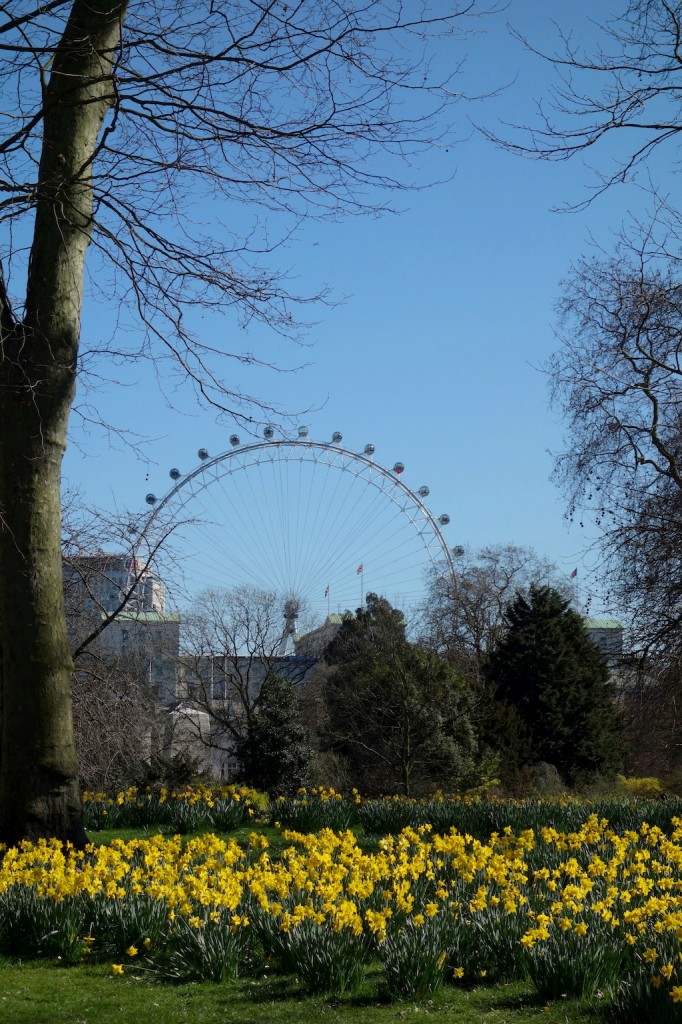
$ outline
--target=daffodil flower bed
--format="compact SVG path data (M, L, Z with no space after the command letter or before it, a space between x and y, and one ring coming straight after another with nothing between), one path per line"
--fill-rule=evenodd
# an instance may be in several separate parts
M353 790L351 796L347 797L330 787L319 786L308 789L304 787L300 788L296 796L287 797L281 796L272 802L270 809L270 824L281 824L301 832L313 832L328 828L341 831L359 823L358 808L362 803L362 799L357 790Z
M447 832L451 827L485 841L491 833L510 826L515 833L532 827L536 832L548 824L563 832L576 831L590 812L607 819L616 831L637 830L645 820L670 834L672 815L682 816L682 798L673 797L665 801L626 795L594 800L565 795L553 798L501 799L477 794L461 795L442 793L419 799L402 797L364 798L355 790L346 796L329 787L301 788L294 797L281 797L269 803L266 795L245 787L194 785L177 791L158 786L141 791L133 787L112 795L88 792L83 795L84 821L87 831L158 827L183 834L210 829L226 833L258 821L269 820L270 824L312 833L328 827L337 831L358 827L367 835L382 836L429 824L435 832Z
M144 827L166 825L174 831L184 834L210 828L226 833L249 823L266 806L267 798L252 789L233 786L211 786L199 785L171 791L165 787L150 788L143 791L131 787L112 796L103 793L85 792L83 796L84 825L87 831L95 831L129 827Z
M567 996L612 1002L620 1022L682 1021L682 819L673 819L671 836L649 824L619 833L593 814L577 831L561 832L552 827L493 833L486 843L453 829L439 836L428 824L381 839L372 853L363 852L353 832L285 833L286 849L274 859L263 836L253 833L245 845L210 834L191 840L160 836L77 851L46 841L5 850L0 863L0 953L11 956L106 960L115 974L146 971L161 978L226 980L258 964L298 976L308 992L352 992L370 965L380 965L388 994L398 998L427 995L444 983L462 984L530 977L543 997Z
M438 792L427 797L413 798L398 796L375 798L361 797L357 791L344 795L328 787L301 788L295 796L279 798L270 805L270 821L300 831L317 831L326 827L338 830L358 826L367 835L380 836L397 833L408 827L415 829L424 824L430 824L435 832L447 832L451 827L485 841L492 832L511 827L516 833L532 827L536 831L549 824L561 831L576 831L590 812L608 820L613 828L619 831L637 829L645 821L670 833L672 815L682 816L682 797L670 797L664 801L646 795L654 786L638 787L633 783L642 782L652 783L657 780L622 779L622 794L593 800L568 794L543 798L533 797L517 800L493 797L476 793L461 795Z

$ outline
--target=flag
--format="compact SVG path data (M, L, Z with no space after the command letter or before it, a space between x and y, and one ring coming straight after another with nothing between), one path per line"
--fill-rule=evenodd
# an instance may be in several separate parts
M356 575L357 573L358 575L363 573L363 565L362 563L357 567L356 571Z
M576 568L571 572L570 577L572 579L573 579L577 577L577 568Z
M329 589L329 585L327 585L327 586L324 593L325 598L328 597L330 588Z

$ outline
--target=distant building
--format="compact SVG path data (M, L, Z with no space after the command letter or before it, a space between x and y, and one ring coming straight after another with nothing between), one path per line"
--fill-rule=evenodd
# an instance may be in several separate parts
M318 660L322 658L326 649L335 638L343 621L343 616L339 614L330 614L321 626L305 634L295 636L295 650L297 655L314 660Z
M294 615L285 608L286 624L283 640L293 639L294 653L284 653L288 645L280 640L270 645L271 651L244 655L231 651L197 654L181 653L181 615L166 610L165 587L150 568L129 555L98 551L64 561L64 589L73 650L109 616L113 616L79 662L80 669L98 675L104 661L113 666L112 679L127 674L154 695L162 713L159 723L160 752L168 758L184 752L216 778L229 779L237 769L232 732L226 725L244 720L246 705L253 705L268 674L281 676L303 685L343 622L342 615L330 615L320 627L304 635L293 636Z
M161 704L168 706L178 698L178 682L180 615L176 613L141 610L125 611L119 613L107 627L98 643L100 651L119 659L124 663L136 666L137 673Z
M68 624L74 648L98 626L106 616L117 613L115 617L92 643L91 657L118 660L122 671L129 670L145 682L162 705L167 706L177 699L180 620L179 614L165 611L165 588L149 567L130 556L100 551L74 557L65 562L63 572Z
M620 667L624 656L623 651L623 642L624 628L622 623L614 618L593 618L589 617L584 619L584 624L589 637L601 651L609 667L612 671Z
M209 773L216 778L220 777L221 764L217 760L212 735L211 717L208 712L196 707L191 703L180 701L169 710L165 717L162 748L164 758L171 759L180 756L191 757L199 771Z
M73 603L81 609L95 609L109 613L116 610L126 598L126 610L158 612L163 613L165 609L165 587L155 576L150 568L129 555L110 553L100 551L92 554L81 555L68 559L64 565L64 581L68 604ZM68 602L71 593L77 598L77 602Z
M180 680L178 686L180 701L172 716L175 722L186 717L185 733L194 735L210 748L209 765L212 775L224 781L232 778L238 767L235 758L231 728L244 729L246 706L254 704L266 679L270 676L279 676L301 685L316 663L316 659L301 655L236 655L228 652L222 655L181 656ZM207 714L208 725L199 729L195 722L195 716L188 713L187 708Z

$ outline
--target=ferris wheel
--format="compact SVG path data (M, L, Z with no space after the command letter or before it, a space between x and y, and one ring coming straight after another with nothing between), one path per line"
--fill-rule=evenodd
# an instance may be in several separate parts
M369 443L359 452L345 447L338 431L327 442L310 439L307 427L299 427L296 438L277 437L273 427L265 426L262 440L244 443L233 433L228 451L212 457L205 448L198 451L199 465L185 475L177 468L170 469L172 486L161 499L151 492L145 499L152 508L146 530L147 534L170 532L165 552L164 584L172 577L171 601L179 605L206 588L254 587L279 595L292 620L303 606L311 620L321 622L331 612L353 610L363 603L365 593L376 592L404 610L417 605L424 595L429 571L453 574L452 553L441 531L449 522L448 514L432 515L425 502L430 490L423 484L413 491L403 480L404 465L398 461L388 470L375 461L375 446Z

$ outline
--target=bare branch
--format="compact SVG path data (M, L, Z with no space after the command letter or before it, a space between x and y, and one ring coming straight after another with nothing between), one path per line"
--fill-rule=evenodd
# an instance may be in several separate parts
M659 148L674 144L680 131L679 110L682 97L682 65L680 47L682 16L678 5L661 0L630 0L622 14L605 22L595 22L603 40L588 54L557 26L560 47L555 53L541 50L514 29L512 33L531 55L557 69L556 82L545 101L537 102L537 117L530 123L502 125L502 130L480 129L494 143L523 157L550 161L565 160L598 148L616 134L627 152L621 157L607 156L608 163L596 172L598 180L588 199L571 207L578 210L615 184L633 179Z

